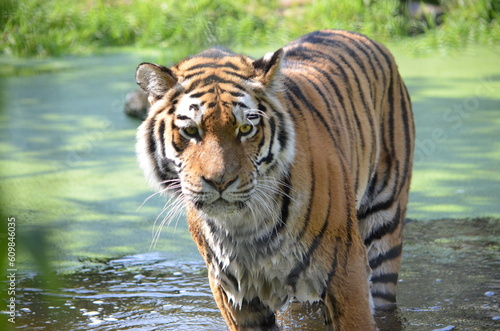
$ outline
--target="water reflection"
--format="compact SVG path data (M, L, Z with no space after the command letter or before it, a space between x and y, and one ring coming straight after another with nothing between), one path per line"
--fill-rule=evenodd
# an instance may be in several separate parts
M29 329L46 326L53 330L211 330L218 325L221 329L225 326L215 305L206 278L206 272L202 261L186 263L161 261L160 254L145 254L109 261L98 269L83 270L79 273L60 277L61 289L56 293L46 293L38 288L37 279L26 279L21 284L22 303L17 324Z

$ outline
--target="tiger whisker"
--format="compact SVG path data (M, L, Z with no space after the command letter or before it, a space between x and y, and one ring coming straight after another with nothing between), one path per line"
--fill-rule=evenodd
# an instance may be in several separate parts
M150 246L150 250L156 247L156 245L160 237L161 231L165 225L169 226L173 219L177 219L177 223L181 215L184 206L185 198L181 193L180 195L176 197L172 204L170 204L171 199L169 199L161 213L158 216L153 226L153 236L152 241ZM167 210L167 206L171 208L169 210L155 231L155 226L160 216Z
M264 112L258 109L255 109L252 108L244 110L244 114L246 115L249 114L253 114L257 115L261 117L266 117L264 118L269 119L268 115Z
M279 182L272 180L273 181L264 179L257 183L258 186L263 187L267 189L273 193L276 194L287 197L287 198L296 203L297 201L296 199L291 196L291 194L288 194L283 191L279 186L274 184ZM296 190L285 183L279 183L286 187L290 189L291 191L295 191Z
M164 193L165 189L163 189L148 196L137 209L136 211L138 211L152 198L157 195L162 195L160 194Z
M178 179L171 179L173 180L168 180L160 182L160 184L173 183L178 183L178 185L170 185L152 194L145 199L142 204L138 207L136 211L139 211L145 204L147 202L153 197L157 195L160 195L171 190L175 189L180 188L180 180Z
M157 222L160 217L164 212L168 210L168 206L169 207L174 204L175 204L176 198L176 197L172 195L172 196L168 197L170 198L165 202L164 206L161 211L156 218L153 224L152 233L153 239L155 236L155 230ZM174 200L174 201L172 204L171 201ZM167 214L168 216L168 213Z
M267 200L271 200L276 207L278 203L274 197L267 192L257 188L255 198L258 203L263 207L264 207L264 212L267 213L266 217L270 216L273 221L274 219L273 226L277 224L286 224L281 218L279 211L278 213L279 208L273 208L267 203Z

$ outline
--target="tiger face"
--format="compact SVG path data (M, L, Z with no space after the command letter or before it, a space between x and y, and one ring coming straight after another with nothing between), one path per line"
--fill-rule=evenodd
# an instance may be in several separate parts
M213 49L186 60L171 69L147 63L140 64L137 73L137 81L150 95L151 108L148 117L139 129L137 149L143 170L147 173L151 183L163 192L172 191L184 200L190 206L228 231L236 233L254 232L262 226L258 221L259 217L275 203L272 196L281 188L277 181L294 158L294 136L293 125L288 115L281 108L274 91L279 88L278 68L281 57L280 51L256 61L219 50ZM151 136L157 141L151 145Z

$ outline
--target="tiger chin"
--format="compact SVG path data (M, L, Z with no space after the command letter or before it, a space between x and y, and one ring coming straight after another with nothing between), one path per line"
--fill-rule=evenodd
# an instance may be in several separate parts
M373 308L390 308L396 305L396 288L401 261L402 237L413 159L414 129L410 98L392 56L384 46L359 34L338 30L322 30L308 34L257 60L216 47L187 58L170 68L150 63L140 63L136 73L137 84L147 93L150 106L147 117L138 129L136 150L139 163L151 185L161 192L172 194L185 205L189 229L207 266L210 285L217 304L230 330L277 330L275 313L291 300L322 303L326 330L376 330Z

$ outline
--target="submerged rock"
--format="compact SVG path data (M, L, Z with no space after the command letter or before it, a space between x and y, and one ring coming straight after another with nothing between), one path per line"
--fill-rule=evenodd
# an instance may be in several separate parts
M132 117L141 119L142 120L146 118L149 104L147 94L141 89L139 88L133 91L132 91L127 94L125 99L124 110L125 114Z

